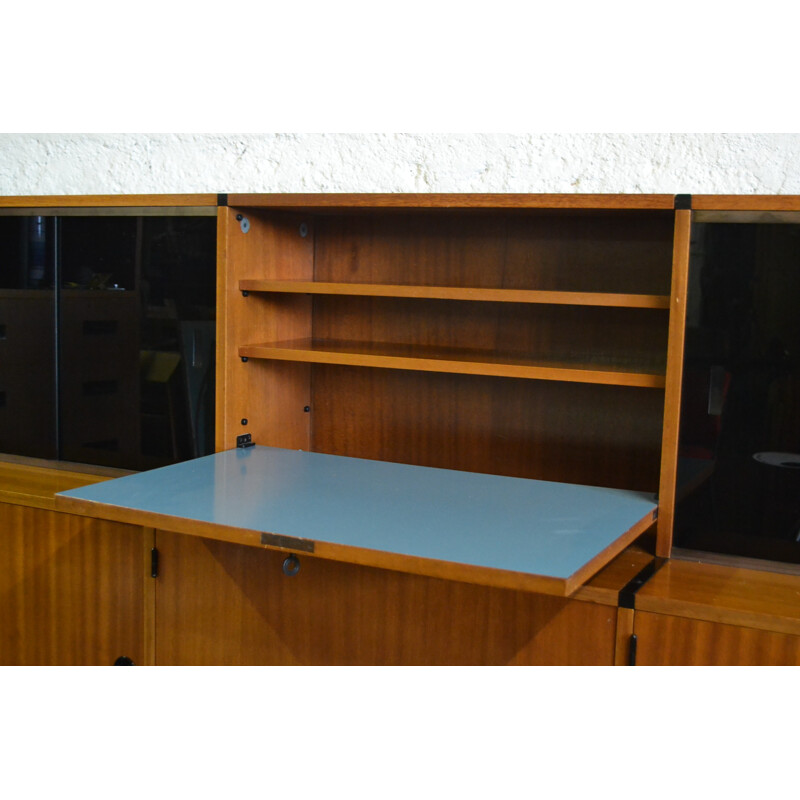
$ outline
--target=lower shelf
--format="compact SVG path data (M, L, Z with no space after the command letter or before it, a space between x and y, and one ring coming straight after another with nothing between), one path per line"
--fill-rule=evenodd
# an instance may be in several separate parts
M397 344L331 341L318 341L311 338L287 341L242 345L238 351L240 357L324 364L331 364L530 379L549 380L656 388L665 388L665 374L659 367L646 368L641 365L622 365L604 361L556 361L526 358L516 354L498 354L486 351L426 346L410 346Z
M644 493L415 466L265 447L234 450L58 494L55 503L59 510L221 540L441 578L564 596L572 593L652 524L657 506L653 497Z

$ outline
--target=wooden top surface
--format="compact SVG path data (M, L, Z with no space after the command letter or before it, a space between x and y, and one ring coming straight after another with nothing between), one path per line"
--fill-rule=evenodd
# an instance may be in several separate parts
M644 586L636 595L636 609L678 616L685 616L710 621L800 635L800 576L737 567L670 559Z
M54 195L32 196L0 196L0 208L46 208L57 207L62 208L85 207L89 208L100 207L144 207L217 206L217 194L205 194L130 194L98 195Z
M489 585L562 595L571 593L620 552L652 523L656 505L651 494L423 467L266 447L252 447L218 454L58 494L56 509L240 543L315 554L319 557Z
M692 195L692 210L720 210L785 211L795 211L800 210L800 196L794 195Z
M229 194L227 203L232 207L256 207L282 209L369 208L443 208L511 209L515 208L568 209L654 209L673 210L675 196L663 194L596 194L448 193L321 193L277 194Z
M104 481L131 473L123 470L5 455L0 455L0 502L50 509L55 509L55 494L62 491Z

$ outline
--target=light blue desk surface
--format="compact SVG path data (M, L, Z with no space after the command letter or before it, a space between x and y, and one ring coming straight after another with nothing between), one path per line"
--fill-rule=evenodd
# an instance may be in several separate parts
M221 453L60 493L60 496L175 517L327 543L566 579L656 509L655 497L645 493L456 471L257 446Z

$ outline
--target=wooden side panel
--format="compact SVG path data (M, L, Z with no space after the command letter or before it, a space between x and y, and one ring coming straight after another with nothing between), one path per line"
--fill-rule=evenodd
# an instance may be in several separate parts
M691 211L678 210L675 215L675 228L667 368L661 459L659 498L659 514L656 551L658 556L669 557L671 553L676 492L679 430L687 300L690 240L691 230Z
M637 665L800 665L800 636L646 612L637 611L635 615L635 630L637 637Z
M303 295L285 298L279 303L271 296L251 295L245 298L238 287L238 280L246 278L312 279L313 275L313 228L309 224L304 237L299 230L304 218L294 215L273 215L252 210L221 209L218 228L218 287L217 406L216 449L220 451L234 448L237 434L250 432L256 442L273 446L308 449L311 423L304 409L310 402L310 366L303 364L281 364L251 360L244 364L238 354L238 346L245 344L311 336L311 299ZM239 213L249 222L249 231L243 232Z
M614 664L616 609L608 606L337 563L301 556L300 572L293 577L284 576L281 566L286 554L158 531L157 538L161 559L161 574L157 582L157 664L168 664L599 664Z
M145 633L143 617L142 528L14 505L0 504L0 630L0 665L111 665L119 656L127 656L138 664L145 663Z

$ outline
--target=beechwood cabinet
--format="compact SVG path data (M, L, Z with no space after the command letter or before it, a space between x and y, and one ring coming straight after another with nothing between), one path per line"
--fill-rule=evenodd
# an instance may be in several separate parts
M731 560L674 547L675 519L699 521L706 492L717 510L723 448L690 449L680 436L697 422L682 405L691 303L691 260L698 247L697 225L729 225L714 253L728 253L732 235L759 242L764 227L800 223L800 198L651 195L230 195L217 197L216 455L116 478L74 465L6 458L0 490L4 557L0 630L3 663L111 663L123 656L138 664L464 664L795 663L800 659L800 577L789 559ZM792 271L792 238L776 232L761 246ZM766 474L760 500L786 504L788 478ZM782 429L786 465L800 448L788 423ZM721 384L721 348L712 366L714 398ZM35 207L37 199L6 198L6 205ZM85 198L99 207L112 200Z

